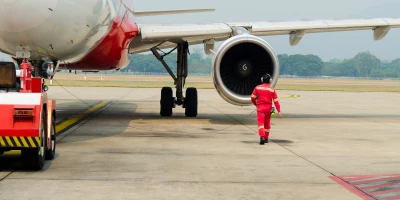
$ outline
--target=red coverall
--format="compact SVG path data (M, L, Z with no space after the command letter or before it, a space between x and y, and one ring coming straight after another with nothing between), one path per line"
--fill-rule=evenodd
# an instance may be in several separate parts
M258 85L254 90L251 97L253 104L257 106L257 110L259 133L260 138L263 137L267 140L269 136L270 130L271 126L270 128L271 111L273 103L274 103L276 108L278 112L281 112L277 94L274 88L272 88L269 84L265 83L264 84Z

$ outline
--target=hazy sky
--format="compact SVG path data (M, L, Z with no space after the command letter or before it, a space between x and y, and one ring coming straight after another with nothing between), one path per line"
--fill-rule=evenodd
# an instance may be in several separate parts
M205 0L199 1L177 0L159 1L139 0L135 0L135 10L139 11L154 10L183 9L206 8L215 8L217 12L166 16L144 17L136 19L138 23L198 23L233 22L256 21L281 20L316 19L335 19L358 18L396 17L400 17L400 1L396 0L336 0L332 1L320 0L273 0L275 1L261 0L231 1L225 0ZM283 36L262 37L269 42L277 53L299 54L315 54L326 60L333 58L346 58L353 57L358 51L370 51L380 58L389 60L400 57L400 38L400 30L392 29L386 37L380 41L374 41L372 37L372 31L365 31L345 32L310 34L305 36L298 46L292 47L289 44L287 35Z

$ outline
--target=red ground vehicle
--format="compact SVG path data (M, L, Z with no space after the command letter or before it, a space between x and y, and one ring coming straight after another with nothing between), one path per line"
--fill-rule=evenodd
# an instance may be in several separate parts
M39 170L43 168L45 159L50 160L54 159L55 155L56 140L55 135L55 113L56 101L47 99L47 86L43 85L43 78L33 78L31 74L32 70L31 65L25 60L21 65L19 70L15 70L15 64L11 62L0 62L0 155L7 151L14 150L21 150L21 154L24 164L28 169Z

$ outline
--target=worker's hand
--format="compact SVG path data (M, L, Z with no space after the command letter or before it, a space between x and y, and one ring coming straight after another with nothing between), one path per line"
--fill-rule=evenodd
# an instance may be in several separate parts
M279 112L279 118L282 119L282 114L283 113Z

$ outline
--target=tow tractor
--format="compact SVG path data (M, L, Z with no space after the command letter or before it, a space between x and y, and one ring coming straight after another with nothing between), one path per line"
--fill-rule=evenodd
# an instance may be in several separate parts
M21 156L25 167L31 170L42 170L45 160L51 160L55 158L56 138L55 134L56 106L56 101L48 99L47 92L48 88L44 84L44 79L32 77L32 67L28 60L24 59L20 66L20 70L16 70L14 62L0 62L0 155L7 151L16 150L21 150Z

